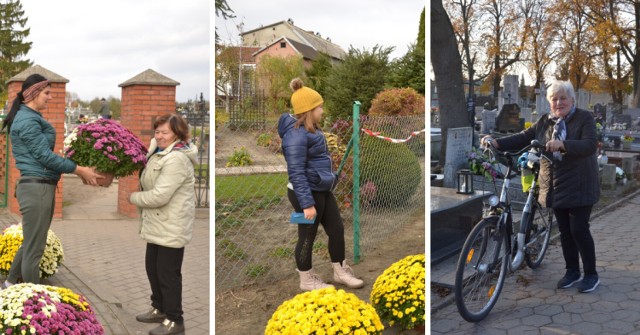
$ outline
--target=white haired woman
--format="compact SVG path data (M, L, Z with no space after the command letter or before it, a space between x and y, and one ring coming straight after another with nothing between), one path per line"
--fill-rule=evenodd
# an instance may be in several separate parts
M547 92L547 98L551 106L551 112L542 116L535 124L520 133L494 140L489 136L483 137L482 142L490 141L494 146L503 150L515 150L525 147L534 139L546 144L545 155L553 160L553 166L547 160L541 160L539 201L543 205L553 209L561 235L562 250L566 265L566 273L558 283L557 288L564 289L572 287L577 283L578 292L592 292L600 283L596 267L595 245L589 227L589 220L593 205L599 200L600 189L599 184L597 158L596 124L593 115L588 111L575 107L575 92L570 81L557 81L552 83ZM580 271L580 257L583 265L584 277Z

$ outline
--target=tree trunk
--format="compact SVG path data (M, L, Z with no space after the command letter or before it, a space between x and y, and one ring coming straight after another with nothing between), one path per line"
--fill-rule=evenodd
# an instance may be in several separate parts
M452 25L448 16L443 7L442 0L431 0L431 60L434 73L439 105L442 140L441 145L440 166L444 166L446 155L447 129L468 126L468 119L464 94L462 71L462 63Z
M640 104L640 89L639 80L638 76L640 75L640 61L639 63L637 59L636 60L632 65L633 88L632 99L630 103L629 108L637 108Z

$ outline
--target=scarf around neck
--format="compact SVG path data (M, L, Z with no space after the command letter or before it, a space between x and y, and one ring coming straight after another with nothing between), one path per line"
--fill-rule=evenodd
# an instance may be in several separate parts
M553 128L552 139L555 140L564 141L566 138L566 124L572 117L575 113L575 104L571 108L571 109L567 115L563 117L555 117L549 118L556 123ZM562 159L562 155L559 151L553 153L554 158L561 162Z

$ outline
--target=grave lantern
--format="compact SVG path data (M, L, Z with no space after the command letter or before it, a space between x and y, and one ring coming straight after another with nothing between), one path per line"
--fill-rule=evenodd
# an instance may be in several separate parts
M473 180L471 171L468 169L462 169L457 171L457 193L462 194L470 194L474 192L473 185Z

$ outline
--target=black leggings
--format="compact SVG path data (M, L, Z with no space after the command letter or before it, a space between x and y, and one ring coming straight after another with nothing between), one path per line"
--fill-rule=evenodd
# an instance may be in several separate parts
M559 229L563 254L566 264L566 270L580 270L580 258L581 256L585 275L597 275L595 250L594 241L589 229L589 220L593 205L573 208L554 208L555 216L557 220Z
M314 199L317 216L314 224L298 224L298 240L295 251L295 259L298 270L303 271L309 271L312 267L312 258L313 246L319 224L321 223L328 237L328 247L331 260L333 263L342 262L345 258L345 251L344 228L342 220L336 200L331 191L325 192L311 192ZM288 188L288 197L295 211L300 213L304 211L300 206L294 191Z

